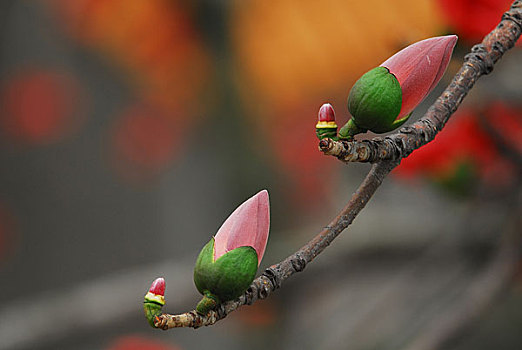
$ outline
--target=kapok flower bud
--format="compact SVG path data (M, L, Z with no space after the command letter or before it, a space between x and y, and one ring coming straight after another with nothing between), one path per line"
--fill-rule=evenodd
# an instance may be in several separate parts
M226 220L216 234L202 249L197 259L194 271L194 281L198 291L204 296L195 309L201 314L205 314L219 304L239 297L252 283L265 250L269 232L269 199L267 190L263 190L240 205Z
M353 117L339 132L340 138L350 139L356 134L370 130L376 133L383 133L391 131L402 125L410 116L412 111L433 89L442 77L449 63L453 49L457 40L456 34L426 39L413 44L400 51L378 66L365 74L353 85L348 98L348 108Z
M147 319L149 323L152 327L155 327L154 322L155 317L160 315L162 312L162 308L165 304L164 294L165 294L165 279L161 277L154 280L148 292L144 298L144 312Z
M319 139L327 138L336 138L337 132L337 125L335 122L335 112L333 108L330 103L324 103L320 108L318 114L318 122L316 125L316 134Z

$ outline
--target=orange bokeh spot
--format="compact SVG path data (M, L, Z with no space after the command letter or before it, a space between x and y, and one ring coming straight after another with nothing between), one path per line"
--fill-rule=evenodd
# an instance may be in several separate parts
M28 70L18 74L9 79L2 92L2 101L4 108L4 112L0 118L2 127L7 135L17 141L29 144L45 144L58 141L77 128L83 114L80 110L81 98L80 88L76 80L68 74L40 69L41 70Z
M201 105L196 100L208 81L211 65L204 45L191 18L190 6L186 6L182 1L168 0L74 0L48 0L52 10L57 14L57 18L75 39L81 43L97 51L107 58L126 74L125 78L142 98L172 110L183 110L188 113L199 110Z
M266 98L271 101L300 103L305 99L330 91L346 98L351 84L366 71L377 66L398 50L414 42L440 33L441 22L432 0L377 0L372 2L337 0L325 2L313 0L282 0L271 2L259 0L233 2L231 24L233 47L244 75L243 79L256 93L258 98Z

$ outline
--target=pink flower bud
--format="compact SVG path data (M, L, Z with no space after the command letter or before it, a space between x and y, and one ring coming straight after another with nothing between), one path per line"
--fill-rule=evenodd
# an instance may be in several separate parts
M239 247L246 246L250 246L256 251L259 265L263 256L268 238L270 221L269 208L269 198L267 190L262 190L239 206L227 219L222 225L215 236L214 262L227 252Z
M165 282L164 278L161 277L154 280L149 290L149 292L155 295L157 295L164 296L165 292Z
M319 111L318 114L318 121L321 122L335 122L335 113L333 108L331 104L327 103L326 103L321 106Z
M380 65L386 67L397 79L400 85L402 92L402 104L397 120L409 114L433 89L442 77L448 65L455 45L457 41L457 35L449 35L426 39L415 43L398 52Z
M152 284L144 298L144 302L143 306L145 315L150 325L154 328L156 328L155 324L155 320L162 312L162 308L165 304L165 300L164 296L165 292L165 279L161 277L154 280Z

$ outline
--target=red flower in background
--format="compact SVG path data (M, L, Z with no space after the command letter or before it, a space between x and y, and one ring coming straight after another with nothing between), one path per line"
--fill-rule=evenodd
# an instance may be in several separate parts
M508 143L510 148L522 153L522 113L520 108L511 107L499 102L489 105L485 110L459 109L442 131L436 136L435 140L415 151L409 157L405 158L393 173L397 176L404 179L410 179L417 176L425 176L433 179L442 180L450 179L465 165L470 167L477 177L489 185L502 187L510 185L516 176L513 165L509 161L499 150L493 138L492 133L487 131L488 127L494 127L493 132L498 133L504 142ZM481 113L487 120L487 127L481 118Z
M151 339L136 335L126 335L128 336L123 336L117 339L111 344L105 350L180 350L180 348L176 346L168 344Z
M279 107L279 120L273 125L261 125L265 133L265 140L262 146L262 152L266 154L267 149L272 148L271 159L275 165L285 173L287 182L285 186L286 195L293 199L294 203L303 208L313 209L324 204L319 199L325 197L335 182L338 174L333 170L337 165L317 150L318 142L314 132L315 119L308 116L317 114L317 106L302 105L296 106ZM300 115L306 122L302 121L302 126L293 119Z
M57 141L76 130L83 120L86 103L78 81L71 74L45 69L27 68L8 79L2 92L2 102L4 110L1 116L1 125L7 135L16 141L28 144L45 144Z
M479 43L487 33L494 29L500 20L503 13L508 10L513 0L437 0L447 23L456 34L463 40L471 44Z

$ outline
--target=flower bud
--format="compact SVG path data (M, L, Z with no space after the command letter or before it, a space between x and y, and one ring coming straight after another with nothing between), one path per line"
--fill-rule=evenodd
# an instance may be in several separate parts
M316 125L316 134L319 139L327 138L336 138L337 132L337 125L335 122L335 113L333 107L328 103L324 103L320 108L318 115L318 122Z
M194 281L198 291L204 296L195 309L201 314L205 314L219 304L239 297L252 283L265 250L269 232L269 200L267 191L263 190L249 199L237 208L222 225L215 236L202 249L197 259L194 271Z
M413 44L400 51L378 66L365 74L353 85L348 98L348 108L353 117L339 132L340 138L350 139L356 134L370 130L376 133L383 133L391 131L402 125L409 117L414 108L430 93L442 77L449 63L453 49L457 40L457 36L451 35L426 39Z
M144 312L147 319L149 323L152 327L155 327L154 322L155 317L160 315L162 312L162 308L165 304L164 294L165 294L165 279L161 277L154 280L148 292L144 298Z

